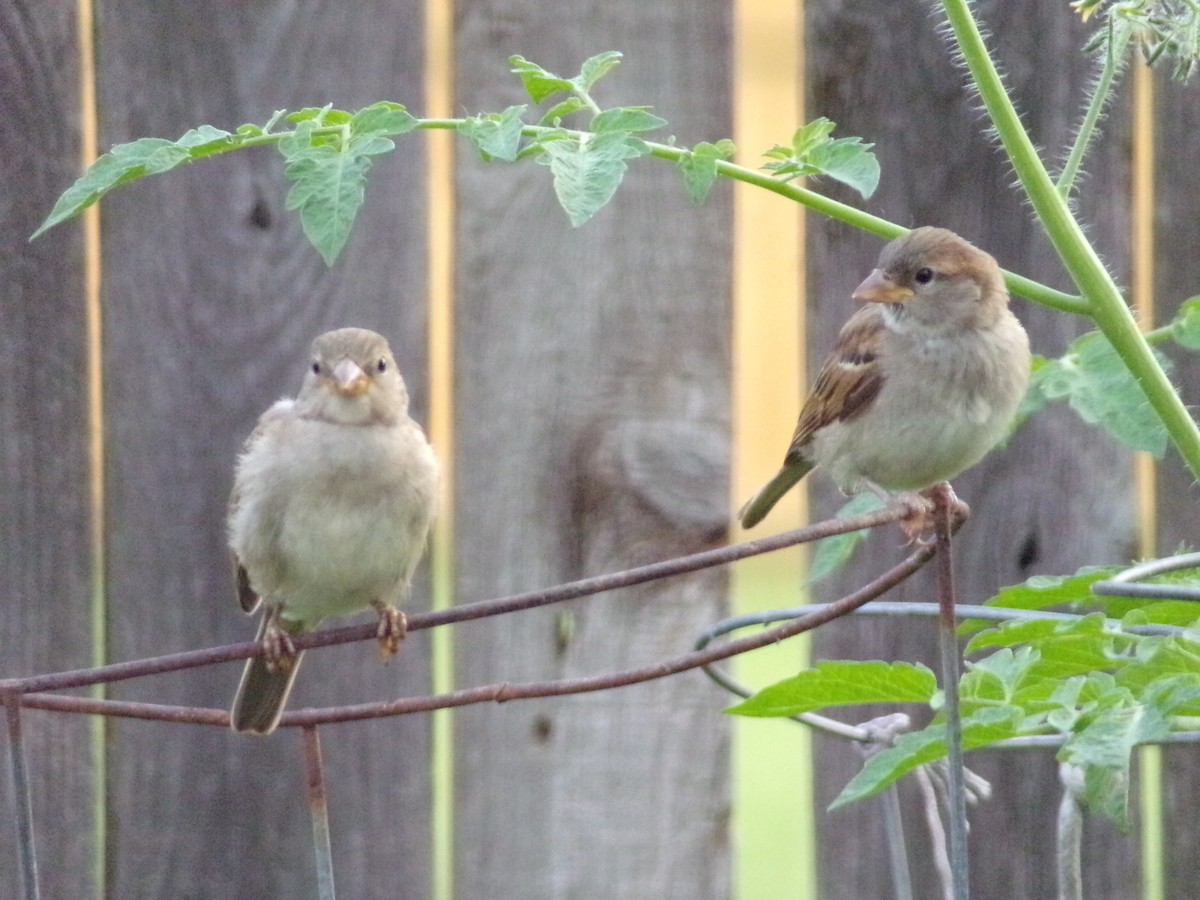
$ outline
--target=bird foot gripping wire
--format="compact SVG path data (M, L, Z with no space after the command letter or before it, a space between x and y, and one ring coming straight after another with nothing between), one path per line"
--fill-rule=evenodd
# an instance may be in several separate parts
M957 497L949 483L943 482L918 492L907 492L894 496L890 502L906 509L906 516L900 523L908 540L907 544L919 547L930 546L935 543L939 508L946 508L949 512L951 533L955 532L970 515L970 507Z
M269 613L269 618L264 628L262 642L265 662L268 671L274 674L284 674L290 671L298 657L298 653L289 634L279 626L274 613Z
M392 606L382 603L375 603L375 608L379 615L379 624L377 632L380 658L386 662L397 653L401 642L405 639L408 629L407 620L403 612Z

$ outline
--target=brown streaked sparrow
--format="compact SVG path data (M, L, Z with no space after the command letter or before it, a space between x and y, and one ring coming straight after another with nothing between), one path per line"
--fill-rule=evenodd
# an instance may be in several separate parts
M380 614L380 646L385 658L394 653L407 625L395 605L405 600L413 573L424 549L436 506L438 463L420 427L408 417L408 392L384 337L360 328L342 328L315 338L308 370L296 399L278 400L261 417L238 459L228 515L228 537L233 556L238 601L247 613L266 607L258 635L265 653L248 661L230 714L233 730L268 734L275 729L301 661L290 637L315 629L323 619L373 608Z
M889 243L882 251L877 268L859 285L852 297L868 304L846 321L804 404L781 470L738 513L746 529L761 521L781 497L816 466L826 470L846 494L868 488L885 497L892 491L917 491L947 480L978 462L1004 434L1028 383L1031 357L1026 332L1008 307L1008 296L997 261L949 230L922 226Z

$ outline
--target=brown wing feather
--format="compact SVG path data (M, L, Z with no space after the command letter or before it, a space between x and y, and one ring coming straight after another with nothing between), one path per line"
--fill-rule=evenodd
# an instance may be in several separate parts
M237 598L242 609L247 613L253 613L259 604L261 598L251 585L245 567L241 565L236 556L231 555L233 563Z
M861 309L850 318L841 330L832 353L827 357L801 410L795 433L787 454L787 460L804 457L804 447L818 429L833 422L850 420L864 412L882 388L883 380L879 357L885 332L881 309L874 304Z

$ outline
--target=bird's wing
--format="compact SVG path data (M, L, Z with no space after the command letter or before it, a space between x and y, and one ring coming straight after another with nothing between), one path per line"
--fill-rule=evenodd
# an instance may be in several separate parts
M833 351L825 361L802 408L795 433L787 455L789 461L804 459L806 446L816 431L829 424L851 420L865 411L880 392L884 378L880 363L880 353L886 332L882 311L879 306L872 304L861 309L850 318L840 331Z
M263 439L264 435L280 421L290 417L293 413L295 400L285 398L278 401L266 410L260 417L255 427L244 442L239 458L251 452L256 444ZM240 606L246 613L253 613L258 606L261 598L251 585L247 571L235 553L231 552L231 556L236 594ZM236 473L227 506L227 521L232 518L238 506L241 490L239 478Z

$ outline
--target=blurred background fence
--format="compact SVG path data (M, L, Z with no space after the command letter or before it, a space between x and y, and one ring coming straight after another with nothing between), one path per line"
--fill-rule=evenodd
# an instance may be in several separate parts
M716 546L727 541L732 508L775 466L793 427L802 385L850 311L849 293L877 256L880 241L741 186L720 185L704 207L691 206L671 166L636 164L613 203L580 230L570 229L538 167L485 165L448 134L411 135L373 170L366 204L342 259L328 269L301 236L273 150L238 152L115 193L91 216L26 241L86 160L118 141L266 120L275 109L395 100L428 117L496 110L525 99L505 60L517 52L565 75L600 50L622 50L623 66L599 90L615 104L652 103L682 145L734 136L744 165L818 114L875 144L884 179L866 208L903 225L943 224L991 251L1005 267L1069 289L952 64L931 2L527 0L326 3L54 0L0 5L0 466L0 676L41 673L243 640L253 632L234 602L222 525L234 454L263 407L296 388L309 340L324 329L353 323L386 333L450 475L430 572L414 591L413 608L480 600ZM823 810L859 764L843 744L805 740L784 722L729 723L726 696L696 673L618 691L344 725L324 736L338 882L347 896L771 898L885 896L888 880L879 810L868 803L827 816ZM313 878L300 742L285 734L259 741L217 729L28 712L25 717L45 897L311 896ZM1023 578L1165 551L1195 539L1195 491L1181 465L1135 459L1061 409L1047 410L955 486L976 514L956 543L961 599L974 603ZM358 644L312 654L291 706L357 702L480 683L572 677L675 656L729 607L727 575L718 570L454 630L453 639L414 640L385 668ZM1197 291L1196 91L1138 71L1123 91L1092 154L1079 208L1090 235L1151 322ZM1086 839L1086 897L1187 896L1196 866L1196 756L1187 748L1143 753L1136 829L1128 836L1094 821ZM1051 897L1057 770L1051 752L971 756L996 795L972 814L972 874L976 897ZM1089 34L1065 1L995 0L977 5L1033 136L1048 153L1067 145L1093 63L1078 52ZM824 657L934 660L934 631L927 623L853 622L817 634L812 651ZM233 664L110 687L108 697L224 707L239 677ZM798 556L735 570L736 604L790 606L798 591ZM1083 323L1015 299L1037 352L1058 356ZM894 534L881 534L818 597L837 596L898 555ZM15 836L0 828L0 897L17 891ZM913 837L915 895L935 896L937 880ZM815 479L807 515L822 518L841 503L828 484ZM894 599L928 599L931 574L919 573ZM1200 366L1176 370L1185 397L1200 396ZM762 652L782 674L801 654L787 647ZM804 514L797 501L777 527Z

